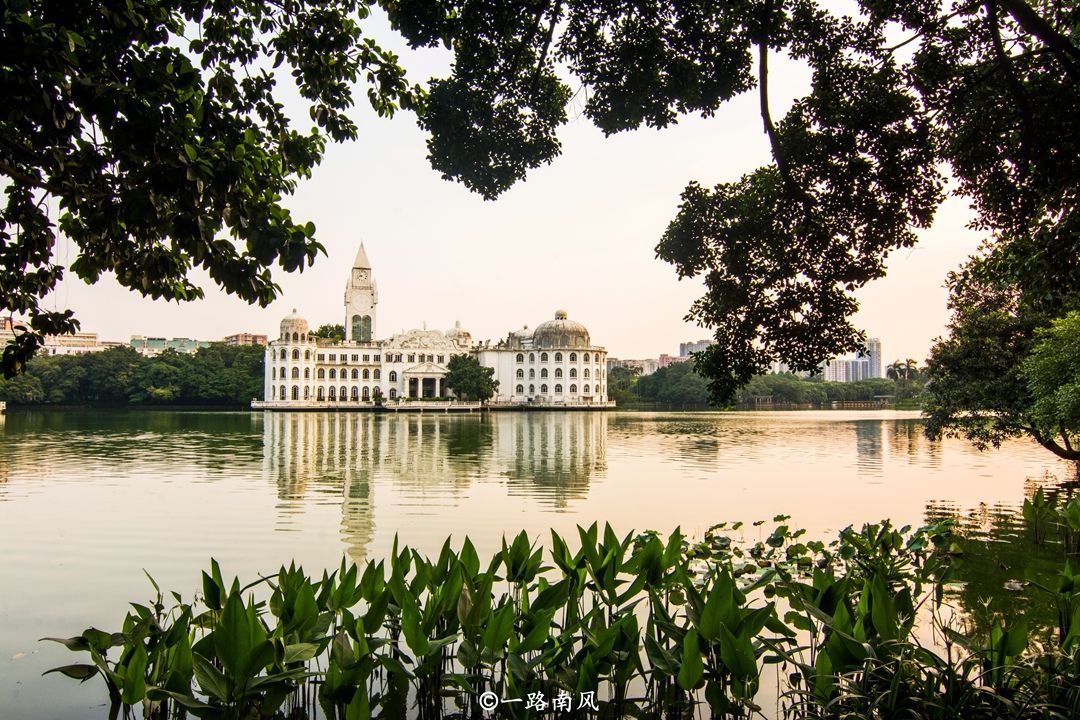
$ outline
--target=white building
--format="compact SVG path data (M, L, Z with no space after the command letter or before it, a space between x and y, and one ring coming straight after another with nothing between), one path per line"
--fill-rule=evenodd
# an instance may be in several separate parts
M397 405L410 400L442 401L453 396L444 381L450 357L466 354L476 357L482 366L493 368L499 385L492 404L525 407L607 407L606 350L592 344L588 330L561 311L531 332L527 327L510 333L502 341L473 344L471 335L459 325L446 332L418 328L380 340L376 339L378 293L367 253L361 244L349 274L344 297L346 338L341 344L312 336L308 322L295 311L281 321L278 338L267 344L263 402L256 401L252 406L270 409L321 408L371 408L381 402Z
M822 374L825 381L842 382L853 382L861 380L882 378L882 348L881 341L875 337L867 340L865 353L859 353L831 360L825 363L822 368Z

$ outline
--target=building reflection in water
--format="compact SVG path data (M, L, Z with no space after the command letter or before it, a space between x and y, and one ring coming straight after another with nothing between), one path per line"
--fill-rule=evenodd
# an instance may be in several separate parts
M301 526L300 519L291 517L305 512L308 506L335 499L341 503L341 535L350 558L361 560L375 533L375 487L387 487L387 497L410 506L452 505L465 496L473 482L497 482L506 485L506 495L558 510L587 495L590 477L606 471L605 448L608 417L603 413L577 412L496 412L482 415L271 412L263 417L264 474L277 485L279 524Z
M883 471L884 463L883 453L884 449L883 435L886 424L879 420L858 420L853 423L856 437L857 464L860 474L864 472L878 474Z

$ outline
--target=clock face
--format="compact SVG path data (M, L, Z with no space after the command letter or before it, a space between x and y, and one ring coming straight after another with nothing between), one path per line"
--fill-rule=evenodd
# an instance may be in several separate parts
M368 278L368 271L363 269L354 269L354 280L358 282L366 281Z

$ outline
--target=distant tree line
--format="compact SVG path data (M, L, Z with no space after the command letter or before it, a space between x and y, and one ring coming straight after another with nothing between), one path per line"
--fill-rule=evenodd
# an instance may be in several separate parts
M36 357L28 364L26 373L7 380L0 380L0 398L10 404L45 404L164 405L244 405L263 394L264 347L256 346L229 346L216 343L189 355L170 351L148 358L127 347L117 347L95 353Z
M851 382L826 382L819 377L805 378L790 374L773 374L756 376L738 391L734 402L742 406L768 402L781 405L826 405L833 402L854 401L869 401L888 396L895 402L916 402L924 390L923 372L911 360L904 362L898 361L889 366L889 377ZM692 362L672 364L643 377L635 370L620 367L612 368L608 375L608 395L619 404L652 403L707 406L709 402L707 382L695 369Z

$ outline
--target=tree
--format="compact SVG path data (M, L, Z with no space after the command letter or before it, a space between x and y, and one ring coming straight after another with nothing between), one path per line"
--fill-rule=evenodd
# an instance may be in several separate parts
M618 403L634 402L638 399L635 390L636 384L640 377L640 369L621 366L614 366L607 372L607 396Z
M1052 315L1027 300L1019 288L985 262L985 258L977 258L949 278L951 317L947 337L938 341L931 352L926 373L929 380L924 408L927 434L933 437L948 435L964 437L980 448L996 447L1009 438L1027 435L1061 458L1080 459L1070 435L1073 426L1047 421L1054 416L1041 413L1053 404L1057 389L1062 387L1067 396L1070 379L1067 373L1054 378L1049 370L1059 368L1050 360L1069 345L1057 328L1071 325L1054 323ZM1036 347L1041 348L1035 360L1028 358Z
M1080 195L1074 190L1080 173L1080 24L1073 4L999 0L956 4L917 0L860 3L852 18L833 10L825 0L761 0L727 3L546 1L497 4L460 0L417 11L418 2L386 2L391 21L415 47L445 43L455 50L452 76L434 82L421 122L432 132L428 153L434 167L490 198L559 151L554 129L566 121L567 98L582 98L582 113L608 134L640 127L670 126L684 112L711 116L725 102L756 87L764 132L772 150L772 163L711 189L688 183L679 209L657 246L658 256L673 264L680 277L703 277L707 293L690 308L688 318L714 330L715 344L694 359L715 400L728 402L738 388L778 359L798 371L811 371L828 357L861 348L864 337L851 323L857 289L884 274L888 253L915 244L915 229L928 226L943 195L943 170L954 179L957 193L973 201L975 225L1002 249L1003 267L1017 284L1052 297L1080 288ZM782 53L810 67L810 88L781 119L772 116L768 61ZM555 58L574 74L575 94L554 71Z
M1080 311L1075 311L1055 320L1048 328L1039 328L1033 348L1021 365L1021 372L1033 400L1030 411L1032 422L1040 437L1059 437L1064 453L1056 452L1061 456L1080 463Z
M498 387L498 381L494 380L494 369L481 366L478 360L470 355L454 355L449 360L444 380L447 386L460 398L464 400L477 400L483 402L491 398L495 393Z
M310 333L311 336L341 342L345 339L345 328L343 324L323 324Z
M0 181L7 201L0 208L0 308L26 317L2 353L5 377L20 371L46 335L73 332L79 325L70 310L48 310L40 302L65 274L54 258L57 228L74 242L79 252L69 271L91 283L110 271L121 284L151 297L182 301L204 296L187 274L194 267L203 268L222 289L265 307L279 293L269 269L301 270L323 252L312 224L294 220L281 201L321 161L327 141L355 139L358 128L349 117L354 83L365 82L369 101L381 116L422 103L423 91L406 83L397 59L360 31L370 6L357 0L298 0L287 3L145 0L136 3L76 1L48 3L14 0L0 10ZM315 125L311 130L297 131L278 99L279 66L284 64Z
M656 402L684 405L706 405L709 399L706 381L696 372L692 361L671 364L639 379L635 388L643 401Z
M825 358L860 348L865 338L851 323L857 289L884 274L888 253L915 243L915 229L928 226L943 195L943 169L976 210L974 225L996 244L1004 273L1026 293L1055 301L1080 289L1080 53L1074 4L994 0L951 5L925 0L862 1L851 18L831 9L827 0L752 0L736 2L537 0L523 4L474 0L379 0L392 25L413 47L447 46L453 53L451 73L431 81L427 93L407 84L396 60L359 31L368 6L353 0L275 4L146 1L138 4L55 3L48 14L26 0L5 5L0 90L10 109L0 118L0 170L11 182L0 228L0 305L30 315L29 327L5 351L5 373L17 369L45 334L75 327L68 311L46 312L37 302L62 274L52 262L52 224L38 200L55 197L63 210L58 225L81 249L72 271L92 282L111 269L124 284L160 298L188 299L200 295L185 274L192 265L206 267L218 284L252 302L268 303L277 291L267 268L301 269L320 252L312 225L295 222L279 202L321 159L325 140L352 139L357 129L347 116L353 79L366 78L372 104L385 115L400 107L417 109L434 169L491 199L561 151L557 136L572 98L582 98L582 113L607 134L648 126L662 129L689 112L709 116L737 95L756 89L772 163L710 189L690 181L656 252L683 277L702 277L707 290L687 316L714 331L715 344L694 359L715 400L727 403L738 388L778 359L797 371L813 371ZM768 62L781 52L810 68L810 88L781 119L772 116ZM311 135L297 133L273 97L276 61L288 64L318 127ZM574 92L555 68L573 75Z

